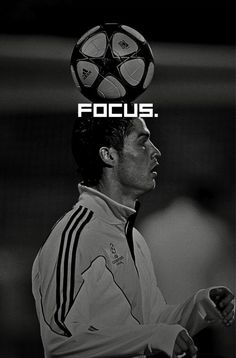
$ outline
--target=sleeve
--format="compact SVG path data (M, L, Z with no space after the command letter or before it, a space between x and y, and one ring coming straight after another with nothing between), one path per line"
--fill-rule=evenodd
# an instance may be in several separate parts
M176 305L168 305L165 300L159 288L158 288L153 266L150 252L145 242L144 241L142 248L149 266L149 272L151 283L151 291L150 295L151 303L151 321L160 323L164 322L167 324L178 324L184 327L188 331L190 335L194 335L204 328L213 323L217 323L220 319L220 315L209 295L211 288L199 290L196 294L186 300L184 303Z
M98 256L82 274L83 279L83 283L65 319L64 324L70 334L67 338L56 334L49 330L47 333L46 342L47 349L50 357L86 358L95 357L136 357L142 355L151 355L153 349L156 352L164 352L171 358L176 337L183 328L179 324L171 325L164 323L159 323L143 325L138 323L132 315L129 304L119 288L114 283L112 274L106 266L104 256Z
M186 300L184 303L177 305L165 305L159 315L158 314L157 322L161 322L163 321L170 324L174 324L176 323L180 324L187 329L190 335L192 336L211 324L217 323L221 320L220 315L213 302L209 297L209 293L210 289L203 289L198 291L195 295Z

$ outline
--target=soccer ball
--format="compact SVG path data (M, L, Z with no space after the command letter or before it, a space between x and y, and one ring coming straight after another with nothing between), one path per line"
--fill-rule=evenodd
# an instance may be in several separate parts
M130 102L137 98L149 85L152 79L154 72L154 59L150 46L141 34L129 26L118 24L105 23L105 24L92 28L79 39L73 50L71 58L71 71L74 82L84 96L88 99L94 102Z

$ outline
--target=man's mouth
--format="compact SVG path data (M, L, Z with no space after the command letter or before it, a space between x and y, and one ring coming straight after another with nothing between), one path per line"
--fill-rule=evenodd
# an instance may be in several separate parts
M155 161L151 169L151 172L156 172L157 170L157 168L159 164L157 161Z
M150 171L153 175L155 178L157 175L157 167L159 164L157 161Z
M157 175L157 165L154 165L156 166L152 168L151 171L151 172L154 176L155 178Z

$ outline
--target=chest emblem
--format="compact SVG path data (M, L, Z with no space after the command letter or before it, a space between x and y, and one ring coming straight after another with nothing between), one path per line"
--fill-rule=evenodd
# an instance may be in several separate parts
M119 264L124 264L123 259L124 261L124 257L119 255L116 248L115 247L113 243L110 243L110 250L112 257L112 264L121 265Z

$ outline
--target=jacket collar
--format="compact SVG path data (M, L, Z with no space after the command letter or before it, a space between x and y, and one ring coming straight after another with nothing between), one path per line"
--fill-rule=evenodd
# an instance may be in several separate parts
M80 195L78 204L82 205L89 208L91 210L102 220L111 224L126 223L128 219L131 215L136 214L139 206L139 202L137 201L134 209L124 205L120 204L104 194L90 187L85 186L81 184L78 185Z

